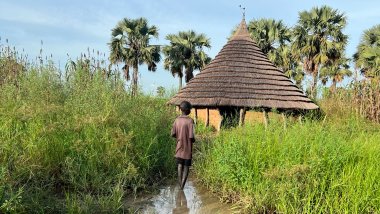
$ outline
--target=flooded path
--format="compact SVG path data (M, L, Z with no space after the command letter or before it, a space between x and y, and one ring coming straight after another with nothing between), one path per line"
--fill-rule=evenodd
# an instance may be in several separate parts
M135 213L152 214L171 214L169 213L178 214L211 214L218 213L222 214L227 213L229 214L233 212L231 205L221 203L217 197L213 195L206 189L197 183L194 179L190 178L188 182L187 182L183 191L179 190L178 186L174 184L165 186L160 189L158 194L152 196L143 200L132 202L132 206L135 210Z

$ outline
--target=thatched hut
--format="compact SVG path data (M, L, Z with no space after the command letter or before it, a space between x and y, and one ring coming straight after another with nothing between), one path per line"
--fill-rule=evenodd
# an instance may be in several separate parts
M220 129L223 119L239 118L240 124L244 123L247 110L254 110L262 115L262 121L266 122L268 118L268 112L274 109L281 112L291 111L298 112L309 110L318 109L318 106L314 103L280 70L273 64L250 37L244 17L237 30L227 43L212 61L169 101L169 104L178 105L184 100L190 101L194 108L194 117L205 120L206 126L210 123ZM250 115L251 118L258 117Z

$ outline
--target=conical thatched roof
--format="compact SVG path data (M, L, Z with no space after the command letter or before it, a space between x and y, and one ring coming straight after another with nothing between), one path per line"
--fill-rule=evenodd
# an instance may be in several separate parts
M237 31L212 61L169 101L170 104L179 105L183 100L187 100L195 107L202 107L215 108L225 106L245 107L252 108L258 107L282 109L288 109L309 110L318 108L300 89L295 86L291 80L271 62L254 41L250 38L244 18Z

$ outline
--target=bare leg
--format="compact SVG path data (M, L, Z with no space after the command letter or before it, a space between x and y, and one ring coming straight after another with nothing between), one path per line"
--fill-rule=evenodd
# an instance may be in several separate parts
M178 164L178 183L181 188L182 185L182 180L183 166L182 164Z
M188 177L189 171L189 166L184 166L183 175L181 187L181 189L183 189L185 185L186 181Z

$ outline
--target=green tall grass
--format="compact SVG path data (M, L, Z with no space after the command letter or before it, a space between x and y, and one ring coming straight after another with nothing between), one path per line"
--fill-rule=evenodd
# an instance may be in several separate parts
M70 213L117 212L124 212L125 197L144 189L149 189L152 185L160 182L163 178L171 176L175 166L173 159L174 144L168 133L175 115L174 109L165 104L166 100L144 96L131 98L119 78L107 78L101 68L90 72L88 67L78 67L69 74L70 78L62 79L54 66L41 65L30 68L17 78L17 83L11 82L0 85L0 213Z
M327 118L320 121L288 122L285 130L282 121L272 121L267 129L261 124L250 125L240 128L222 131L211 143L201 143L201 151L198 156L195 165L198 176L209 188L218 194L226 201L237 202L245 212L255 213L380 213L380 126L357 118L348 114L343 117L335 117L327 111Z

